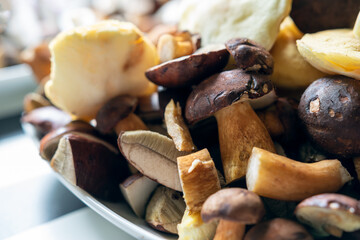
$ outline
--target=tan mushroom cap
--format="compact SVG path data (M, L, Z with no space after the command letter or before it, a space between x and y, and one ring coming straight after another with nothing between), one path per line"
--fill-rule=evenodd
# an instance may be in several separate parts
M339 232L343 231L352 232L360 229L360 202L353 198L339 194L321 194L305 199L299 204L295 210L296 217L301 221L311 226L321 233L329 233L335 235L333 231Z
M265 212L264 206L259 196L252 192L245 189L239 188L230 188L226 189L223 189L213 194L207 199L203 205L201 212L201 216L204 222L208 222L216 219L220 219L237 222L240 222L244 224L254 224L260 221L263 216L264 216Z

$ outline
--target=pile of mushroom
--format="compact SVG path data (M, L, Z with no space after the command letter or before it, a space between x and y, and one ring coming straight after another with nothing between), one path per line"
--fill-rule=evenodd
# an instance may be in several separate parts
M133 24L111 20L61 33L50 45L52 68L50 80L35 93L27 96L24 102L25 112L22 120L25 130L35 126L33 133L40 140L40 154L64 179L94 196L109 201L118 201L121 194L134 213L156 230L178 235L180 239L247 239L314 239L327 236L351 238L360 228L359 192L360 164L360 14L353 29L333 30L338 27L352 27L360 7L359 2L349 0L344 15L339 8L345 4L340 0L335 0L329 11L342 17L339 21L326 21L317 14L317 10L331 7L323 1L277 0L203 0L195 1L183 0L181 8L181 17L176 27L161 23L145 34ZM309 26L309 19L316 19L316 24Z

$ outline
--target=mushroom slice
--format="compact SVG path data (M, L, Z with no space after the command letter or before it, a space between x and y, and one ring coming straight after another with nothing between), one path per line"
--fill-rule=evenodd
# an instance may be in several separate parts
M254 146L260 147L270 151L275 152L274 144L266 128L249 104L249 102L269 96L273 91L273 87L267 75L255 73L246 73L239 69L222 72L212 76L199 84L194 89L187 99L185 116L188 122L191 124L214 115L217 121L218 126L220 149L226 182L228 183L245 176L246 168L248 159ZM272 104L271 100L266 104Z
M155 191L153 195L150 200L146 209L146 215L145 219L148 224L152 227L160 231L172 233L177 234L177 225L180 224L183 215L186 207L185 203L180 193L168 188L163 186L159 186Z
M245 232L245 224L254 224L260 221L265 213L264 205L258 195L245 189L239 188L229 188L227 189L223 189L211 195L205 202L201 211L201 216L204 222L210 222L214 220L220 220L219 224L216 231L215 239L224 239L231 240L242 239Z
M293 221L281 218L276 218L271 220L260 223L256 225L249 230L245 236L244 240L290 240L298 239L299 240L313 240L313 238L305 228L301 225Z
M47 134L41 139L40 144L40 155L43 159L48 160L50 161L57 149L59 141L60 141L61 137L68 133L75 132L80 134L81 133L86 133L94 136L98 133L94 127L88 123L83 121L77 120L69 123L63 127L60 128L52 131Z
M228 61L229 54L224 45L214 45L206 48L206 51L201 49L193 54L174 59L148 69L145 73L147 78L154 83L158 85L170 88L176 88L194 85L200 82L200 81L224 68Z
M185 152L181 152L176 149L174 143L170 138L155 132L140 130L135 131L129 131L119 134L118 143L119 148L127 160L132 165L143 174L149 178L165 186L180 192L182 191L177 166L176 158L188 154Z
M145 208L151 194L155 189L158 184L140 173L136 173L128 178L120 184L120 189L125 199L135 213L138 217L143 218L145 213Z
M300 101L298 109L299 116L303 123L308 134L318 147L332 155L340 156L340 158L351 157L360 155L360 118L357 116L360 116L360 81L355 79L350 78L343 76L329 76L317 80L310 85L303 94Z
M52 168L63 176L63 178L72 184L78 186L96 197L109 200L117 198L120 192L118 186L121 181L128 176L128 168L121 161L123 160L117 149L111 145L93 136L86 134L80 134L70 133L63 136L60 140L57 151L55 153L50 163Z
M204 149L197 152L177 158L178 167L186 205L186 210L181 222L178 226L179 239L212 239L216 228L216 223L203 223L200 212L203 204L208 197L220 189L220 183L214 163L207 149Z
M188 128L183 119L180 105L178 102L175 106L175 104L173 100L171 100L166 107L164 116L167 129L168 133L172 138L175 144L176 148L180 151L186 151L190 152L196 149L191 136Z
M306 199L299 204L295 211L296 217L302 222L313 227L317 231L326 235L330 234L339 237L341 237L343 231L350 232L356 231L360 229L360 203L356 199L340 194L320 194Z
M352 179L349 173L341 164L339 160L325 160L314 163L304 163L295 161L290 159L267 151L259 148L254 147L250 158L246 174L246 181L248 189L262 196L275 199L289 201L299 201L316 194L328 192L337 192L344 184Z
M115 128L116 124L126 117L135 110L138 101L136 97L131 96L127 95L120 95L109 100L101 107L96 116L96 127L100 132L104 134L111 133L114 128Z
M116 125L114 129L117 135L124 131L144 130L148 130L148 128L145 124L140 117L133 113L130 113L127 117L119 121Z

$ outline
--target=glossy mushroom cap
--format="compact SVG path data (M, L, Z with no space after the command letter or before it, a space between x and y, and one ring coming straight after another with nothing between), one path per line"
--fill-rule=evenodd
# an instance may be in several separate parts
M187 121L191 124L211 116L216 112L223 108L228 106L236 102L257 99L268 94L273 90L273 86L268 76L267 75L252 73L247 73L239 69L225 71L214 75L205 80L198 85L194 89L187 99L185 114Z
M330 233L334 235L334 232L344 231L348 232L352 232L360 229L360 204L357 200L347 196L339 194L321 194L306 199L299 204L295 210L296 217L302 222L311 226L319 232L322 233Z
M329 153L341 157L348 157L360 155L360 81L350 78L342 76L332 76L318 79L309 86L303 94L298 109L299 115L305 126L308 133L317 146Z
M285 219L280 218L276 218L271 220L260 223L253 227L248 232L245 236L244 240L312 240L313 238L303 226L293 221Z
M264 206L259 196L252 192L245 189L239 188L230 188L226 189L223 189L213 194L207 199L203 205L201 212L201 216L204 222L208 222L217 219L222 219L230 221L239 222L246 224L254 224L260 221L263 216L264 216L265 212Z

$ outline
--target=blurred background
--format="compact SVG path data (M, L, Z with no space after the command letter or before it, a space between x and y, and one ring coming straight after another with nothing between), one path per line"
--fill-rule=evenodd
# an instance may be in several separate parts
M152 35L154 42L160 33L173 28L178 18L176 9L180 1L154 0L0 0L0 197L0 239L134 239L112 225L88 208L59 183L46 162L40 158L37 147L30 137L24 133L20 123L20 119L23 112L28 112L37 106L45 104L47 100L43 92L43 85L48 80L51 66L48 45L52 38L57 35L60 31L79 26L91 24L99 20L108 18L130 21L134 23L143 31ZM158 23L163 23L161 27L157 28Z

